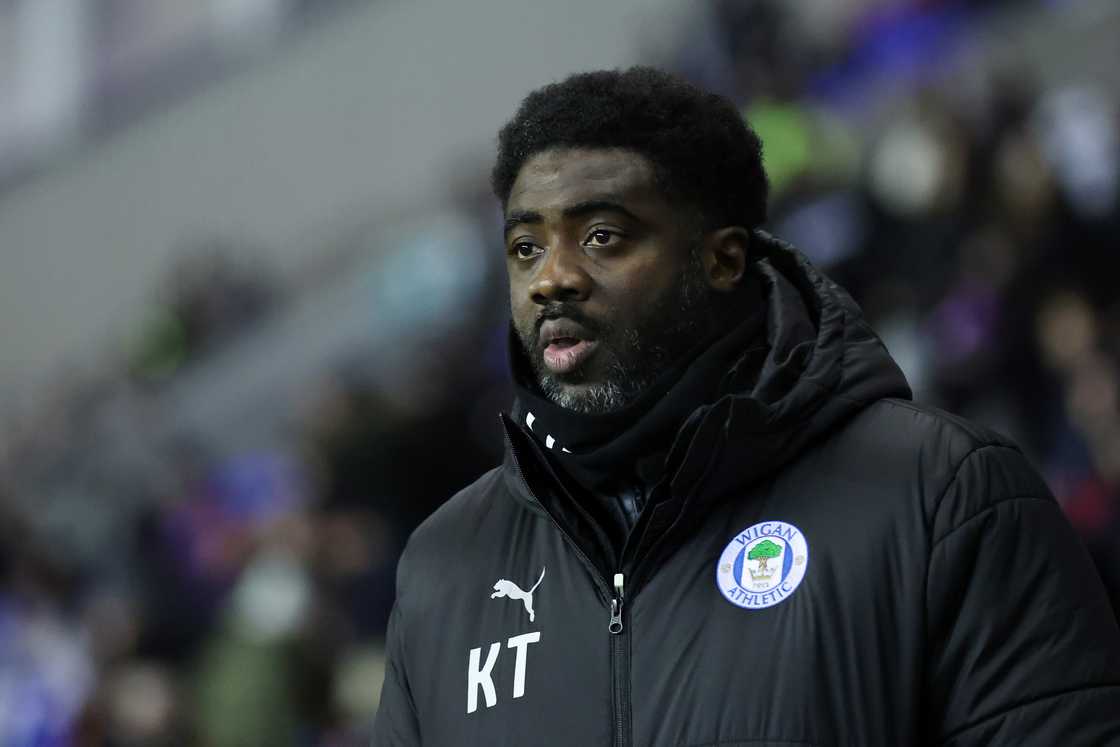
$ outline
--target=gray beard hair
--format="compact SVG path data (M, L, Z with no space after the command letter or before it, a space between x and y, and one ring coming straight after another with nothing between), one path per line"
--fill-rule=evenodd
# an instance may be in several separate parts
M601 414L621 409L634 398L621 383L612 380L596 385L591 386L579 392L570 391L550 376L544 376L539 383L543 393L551 401L562 408L582 414Z
M675 316L677 323L663 328L653 344L643 343L643 337L650 338L648 332L644 335L637 329L626 330L624 336L627 347L627 362L615 358L610 365L604 381L575 390L570 389L545 370L537 369L538 386L547 399L560 407L582 414L603 414L619 410L632 402L655 381L658 375L691 345L703 339L712 324L707 303L710 299L699 252L697 247L692 252L676 294L655 304L647 319L654 321Z
M621 409L632 401L653 382L661 367L650 366L645 372L630 369L616 360L611 365L603 383L591 385L578 391L572 391L547 372L539 374L538 383L543 394L556 405L581 414L603 414ZM637 357L645 357L637 330L628 330L626 336L631 352ZM655 347L649 351L649 358L669 359L669 352L663 348Z

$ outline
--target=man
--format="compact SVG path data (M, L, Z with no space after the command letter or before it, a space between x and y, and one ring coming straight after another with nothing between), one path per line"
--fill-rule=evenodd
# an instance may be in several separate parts
M504 424L508 440L505 462L451 499L414 533L400 562L397 598L388 633L388 666L374 740L377 745L987 745L1120 744L1120 632L1087 554L1042 482L1013 443L952 416L911 404L906 381L848 296L789 247L757 229L765 218L766 188L758 141L728 102L649 68L578 75L531 94L501 133L492 184L503 205L512 315L511 356L518 397Z

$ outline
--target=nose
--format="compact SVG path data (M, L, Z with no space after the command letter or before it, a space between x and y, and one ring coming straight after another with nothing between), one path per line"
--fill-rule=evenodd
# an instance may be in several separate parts
M542 305L552 302L563 301L585 301L590 292L591 280L581 265L582 252L575 247L556 246L546 252L528 288L531 299L536 303Z

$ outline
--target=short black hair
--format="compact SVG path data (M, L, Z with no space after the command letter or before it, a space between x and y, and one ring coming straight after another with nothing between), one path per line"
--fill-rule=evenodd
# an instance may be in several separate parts
M702 90L676 76L648 67L633 67L626 70L600 71L577 74L533 91L523 101L514 117L499 132L497 159L491 175L492 189L505 208L519 171L530 157L553 148L620 148L634 151L650 160L655 169L660 186L670 195L690 203L709 228L737 225L753 229L765 222L768 184L763 166L761 141L728 99Z

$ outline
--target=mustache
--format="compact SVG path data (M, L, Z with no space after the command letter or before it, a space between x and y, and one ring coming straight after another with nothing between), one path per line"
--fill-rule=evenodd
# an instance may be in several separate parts
M534 325L535 338L539 339L540 330L545 321L564 318L579 324L597 336L610 327L589 317L574 305L562 302L550 302L540 307L538 311Z

